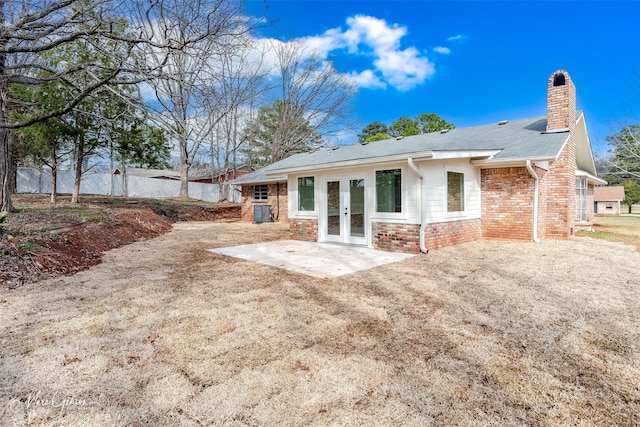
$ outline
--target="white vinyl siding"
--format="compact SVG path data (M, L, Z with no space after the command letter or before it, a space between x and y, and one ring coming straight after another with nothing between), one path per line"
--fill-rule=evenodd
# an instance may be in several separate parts
M396 162L383 165L299 174L289 176L289 218L319 218L318 206L325 202L325 197L322 192L326 181L344 175L359 175L364 177L366 185L365 191L368 216L369 221L415 224L420 224L419 189L419 178L416 173L409 169L406 162ZM426 222L433 223L451 221L463 219L476 219L481 217L480 170L469 163L468 158L459 160L430 160L418 162L417 166L425 175L423 200L427 209L426 214ZM402 172L402 212L376 212L375 187L375 170L390 170L399 168ZM464 212L447 212L447 171L452 171L464 174ZM298 177L315 176L315 211L298 211L298 194L297 189Z
M427 222L435 223L463 219L476 219L481 217L481 202L480 169L471 165L468 160L440 160L438 161L424 161L419 164L420 169L425 175L425 202L427 207L426 218ZM460 212L447 212L447 173L450 171L464 174L464 210Z
M319 214L318 207L324 202L325 197L322 193L324 189L324 183L329 179L339 178L343 175L359 175L365 179L365 200L370 220L377 221L414 224L419 223L420 219L418 215L417 200L417 190L418 180L416 174L408 170L406 162L394 162L383 166L385 167L375 166L352 168L342 170L320 171L309 172L301 174L289 175L288 179L289 197L289 218L318 218ZM375 187L375 170L402 169L402 212L380 213L376 212ZM314 176L315 190L315 211L298 211L298 177Z

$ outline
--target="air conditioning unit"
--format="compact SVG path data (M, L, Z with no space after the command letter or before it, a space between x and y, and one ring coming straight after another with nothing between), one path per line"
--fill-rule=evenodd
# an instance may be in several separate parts
M268 204L262 204L258 205L254 205L254 223L272 222L272 206Z

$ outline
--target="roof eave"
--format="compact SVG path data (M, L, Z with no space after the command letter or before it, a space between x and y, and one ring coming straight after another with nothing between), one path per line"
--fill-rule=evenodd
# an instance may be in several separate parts
M576 169L576 176L579 177L583 177L587 178L588 182L595 184L607 184L607 181L600 178L586 171L578 169Z
M416 161L429 159L433 157L433 152L429 151L430 152L409 153L398 155L377 157L373 158L357 159L345 161L308 165L297 167L278 169L265 172L267 176L276 174L280 175L311 171L311 170L315 171L333 169L339 169L350 168L356 166L362 166L393 162L402 161L407 160L410 156Z
M515 158L507 159L484 159L472 160L471 162L474 166L487 167L515 167L524 166L528 160L534 163L539 162L547 162L556 160L555 156L544 156L540 157Z
M281 182L286 182L288 178L284 175L277 175L279 176L274 176L266 178L252 179L243 180L244 176L242 177L228 182L229 185L238 185L242 186L247 185L256 185L269 184Z

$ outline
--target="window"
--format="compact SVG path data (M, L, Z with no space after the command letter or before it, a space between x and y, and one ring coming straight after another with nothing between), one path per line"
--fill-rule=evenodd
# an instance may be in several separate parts
M312 211L315 209L314 196L314 177L298 177L298 211Z
M267 200L268 198L268 185L256 185L252 187L252 196L253 200Z
M611 203L606 203L605 205L605 209L608 210L606 211L613 210L613 204Z
M584 223L588 222L588 187L587 178L577 177L576 180L576 205L575 222L580 223Z
M397 213L402 212L402 202L401 197L402 193L401 186L401 169L393 169L391 170L380 170L375 172L376 184L376 211L379 212Z
M447 212L460 212L464 211L464 174L455 172L447 171Z

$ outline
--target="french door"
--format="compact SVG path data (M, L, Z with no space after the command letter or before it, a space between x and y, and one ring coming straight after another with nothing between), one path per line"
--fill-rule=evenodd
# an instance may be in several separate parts
M330 178L326 181L324 191L325 196L324 205L321 213L322 219L322 235L326 241L359 244L367 244L365 198L365 178L358 176L341 176L343 177Z

